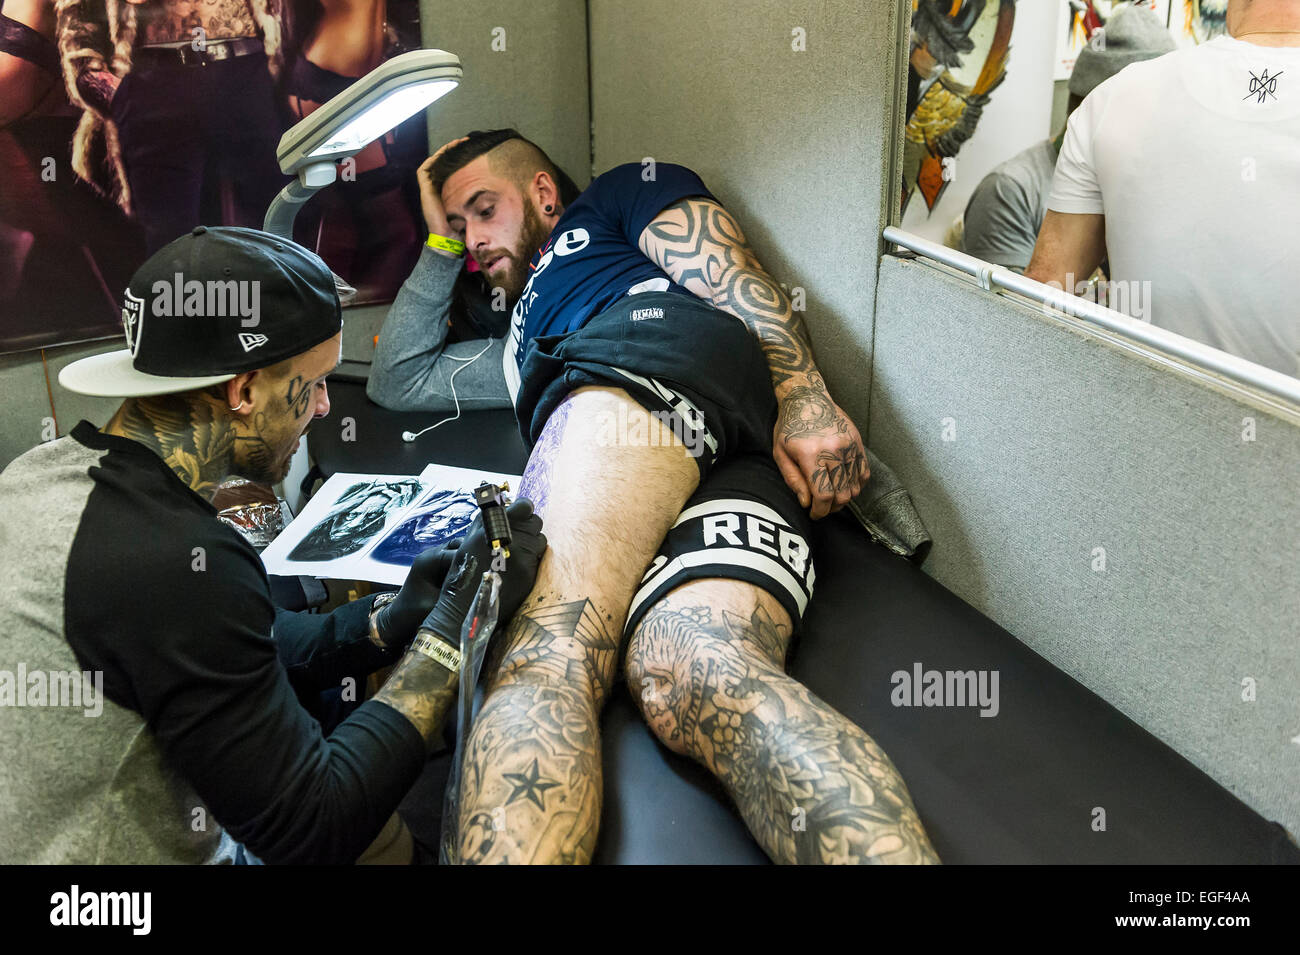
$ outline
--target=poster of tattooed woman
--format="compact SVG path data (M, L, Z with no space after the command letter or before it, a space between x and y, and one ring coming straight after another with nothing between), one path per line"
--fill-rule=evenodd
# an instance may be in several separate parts
M121 334L121 289L147 255L201 223L260 227L267 205L286 181L275 160L276 147L283 131L391 56L419 47L418 0L0 0L0 354ZM427 152L423 117L418 115L353 157L336 185L317 194L300 212L294 234L359 291L352 304L390 301L417 257L423 236L415 171Z

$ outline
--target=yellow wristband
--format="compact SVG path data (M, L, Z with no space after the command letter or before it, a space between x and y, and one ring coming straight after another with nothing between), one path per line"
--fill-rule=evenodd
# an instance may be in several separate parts
M430 233L426 245L436 250L446 251L458 256L464 255L466 250L465 244L458 240Z

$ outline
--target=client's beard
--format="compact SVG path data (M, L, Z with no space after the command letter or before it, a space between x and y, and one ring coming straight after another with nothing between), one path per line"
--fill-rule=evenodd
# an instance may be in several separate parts
M523 206L523 221L519 246L513 251L511 265L498 284L506 291L507 305L512 309L520 297L528 279L530 261L534 253L545 243L551 231L541 220L532 202L525 199Z

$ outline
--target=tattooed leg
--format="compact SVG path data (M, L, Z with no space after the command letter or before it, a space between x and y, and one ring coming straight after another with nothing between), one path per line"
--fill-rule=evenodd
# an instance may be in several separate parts
M637 626L627 653L627 681L650 727L670 749L698 760L723 783L752 833L773 860L782 863L938 863L903 781L887 756L866 733L783 672L783 664L791 631L788 614L776 599L759 588L741 581L712 579L682 584L653 607Z
M498 661L491 667L483 707L467 742L460 796L461 862L589 862L595 846L601 809L600 710L612 686L627 607L658 546L698 482L698 467L680 443L673 445L667 428L635 445L598 442L609 416L641 409L620 389L599 388L576 389L550 418L526 469L520 495L542 497L548 546L531 593L502 635Z

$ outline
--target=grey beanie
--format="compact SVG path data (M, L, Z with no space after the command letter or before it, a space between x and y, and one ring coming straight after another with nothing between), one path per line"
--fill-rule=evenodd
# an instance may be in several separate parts
M1155 14L1143 6L1128 5L1118 8L1097 36L1088 42L1078 56L1069 81L1069 92L1082 98L1087 96L1094 88L1132 63L1155 58L1172 51L1176 48L1170 32Z

